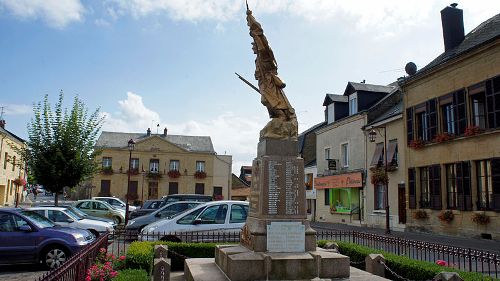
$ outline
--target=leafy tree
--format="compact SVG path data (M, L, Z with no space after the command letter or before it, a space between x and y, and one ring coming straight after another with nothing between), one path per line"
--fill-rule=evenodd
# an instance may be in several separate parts
M48 190L54 193L55 204L58 205L58 194L62 193L64 187L74 187L95 173L97 169L97 164L94 160L99 153L94 146L104 118L100 116L98 108L90 115L84 103L79 98L75 97L71 111L63 107L63 95L62 90L59 95L59 99L53 111L46 95L43 101L33 105L34 116L28 124L28 136L27 147L21 153L27 162L29 171L37 183L41 184Z

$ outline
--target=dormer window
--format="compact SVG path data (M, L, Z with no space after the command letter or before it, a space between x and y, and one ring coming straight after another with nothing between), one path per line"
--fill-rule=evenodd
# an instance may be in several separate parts
M352 115L357 113L358 112L357 95L355 94L353 94L349 96L349 115Z

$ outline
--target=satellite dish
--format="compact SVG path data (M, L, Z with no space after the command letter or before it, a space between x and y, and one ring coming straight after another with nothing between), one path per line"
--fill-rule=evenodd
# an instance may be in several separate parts
M411 62L410 62L406 64L405 69L406 73L411 76L412 75L414 75L417 71L417 67L415 63Z

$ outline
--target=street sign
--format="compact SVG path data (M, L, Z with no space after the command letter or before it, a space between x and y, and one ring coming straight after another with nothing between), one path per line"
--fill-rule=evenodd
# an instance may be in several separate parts
M337 164L336 159L328 159L328 169L331 170L337 170Z

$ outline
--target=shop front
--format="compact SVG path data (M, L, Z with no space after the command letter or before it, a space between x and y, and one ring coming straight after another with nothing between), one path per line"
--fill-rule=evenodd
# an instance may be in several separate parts
M354 173L350 173L316 178L314 180L315 187L319 193L323 193L324 205L319 216L320 221L335 222L351 222L354 220L359 220L360 210L360 189L363 185L361 172Z

